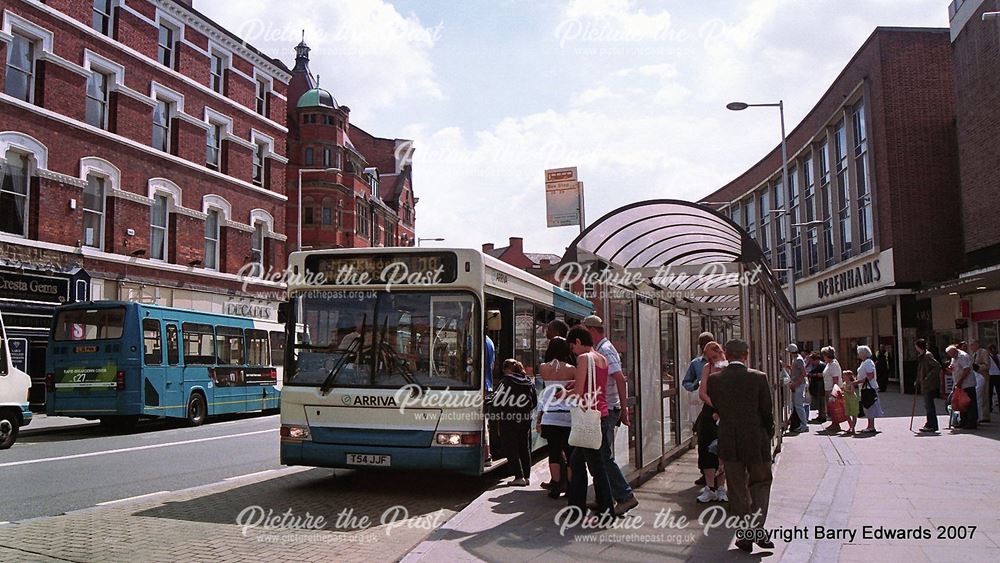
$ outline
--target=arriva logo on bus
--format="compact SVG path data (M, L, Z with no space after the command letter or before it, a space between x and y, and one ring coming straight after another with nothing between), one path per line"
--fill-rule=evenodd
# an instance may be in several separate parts
M353 396L344 394L341 398L342 403L347 406L363 406L386 407L394 407L398 406L396 399L392 396L379 396L359 395Z

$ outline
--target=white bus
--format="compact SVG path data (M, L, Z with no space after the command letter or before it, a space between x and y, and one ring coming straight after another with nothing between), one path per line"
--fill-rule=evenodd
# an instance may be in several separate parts
M281 397L281 460L283 464L341 468L437 469L480 475L486 468L489 438L484 421L484 339L487 334L495 344L495 372L506 357L521 360L530 375L536 375L546 345L544 327L552 319L561 318L572 324L592 312L591 302L473 249L376 248L296 252L290 258L288 326L304 325L311 340L286 346L285 379ZM535 377L536 388L545 385L540 377ZM487 311L493 317L486 328Z
M0 319L0 450L10 448L16 441L20 428L30 423L32 416L28 402L28 395L31 385L31 380L28 374L14 366L11 351L1 316Z

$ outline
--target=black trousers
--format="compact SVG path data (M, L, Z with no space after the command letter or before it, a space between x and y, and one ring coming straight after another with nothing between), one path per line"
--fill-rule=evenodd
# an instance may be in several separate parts
M568 441L571 429L568 427L549 425L541 425L541 436L547 440L548 444L548 459L550 464L556 464L560 466L560 478L566 480L567 469L572 458L572 446L569 446Z
M506 455L508 462L511 466L514 477L519 478L529 478L531 471L530 442L531 438L531 419L522 421L512 421L500 420L499 429L503 446L506 450Z
M930 392L924 393L925 408L926 414L926 420L925 427L931 429L938 430L938 424L936 410L935 400L939 394L938 389Z

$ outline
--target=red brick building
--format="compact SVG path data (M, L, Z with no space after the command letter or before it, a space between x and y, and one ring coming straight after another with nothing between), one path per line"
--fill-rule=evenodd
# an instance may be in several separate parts
M961 189L960 208L963 231L963 261L960 272L951 279L931 288L926 293L932 303L931 314L935 330L960 340L978 338L983 346L992 344L1000 346L1000 173L1000 43L1000 0L954 0L949 7L951 41L955 80L957 139Z
M258 279L261 272L284 269L286 188L285 127L288 69L213 22L182 0L34 1L1 0L0 55L6 64L0 76L0 278L0 304L10 336L29 338L28 372L43 378L45 340L53 307L61 302L94 299L129 299L220 312L250 309L275 321L281 285ZM250 272L255 280L244 286L241 274Z
M288 193L295 196L289 201L285 224L292 243L297 249L300 228L303 248L330 248L396 246L414 245L415 203L412 186L412 143L407 140L375 137L350 122L350 108L339 104L330 92L320 87L309 69L309 48L304 40L296 48L296 59L289 84L288 129ZM300 218L298 205L300 181L302 209Z
M545 253L525 253L523 247L523 237L510 237L507 247L497 247L492 243L483 243L482 252L518 268L542 278L555 285L560 285L555 276L558 265L562 257L558 255Z
M918 303L920 289L930 282L952 278L962 262L962 230L955 120L955 86L948 29L876 28L825 93L787 137L789 181L783 184L780 146L727 185L704 198L754 236L775 268L793 267L799 320L798 339L808 350L832 343L841 355L846 368L856 366L853 350L859 345L882 346L895 357L893 374L899 373L900 360L910 360L916 336L929 337L929 303ZM785 241L791 235L793 260L788 260ZM734 113L727 118L737 127L742 115ZM791 212L791 231L787 227L785 211Z

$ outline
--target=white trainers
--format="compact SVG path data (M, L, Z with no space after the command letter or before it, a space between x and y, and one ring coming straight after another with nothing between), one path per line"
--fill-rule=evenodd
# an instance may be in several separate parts
M696 498L697 502L702 503L706 503L718 500L717 492L712 490L707 486L703 488L701 494Z
M728 502L728 497L727 493L725 489L720 487L716 492L716 500L719 502Z

